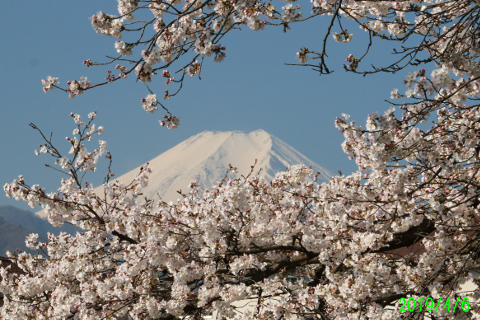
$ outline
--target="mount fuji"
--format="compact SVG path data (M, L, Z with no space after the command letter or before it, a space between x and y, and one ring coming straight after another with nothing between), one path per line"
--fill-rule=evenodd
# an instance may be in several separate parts
M312 167L314 173L321 171L317 181L323 182L329 181L331 173L301 154L283 141L262 130L258 130L248 133L237 131L222 132L216 131L205 131L193 136L148 162L152 170L147 189L142 190L144 195L152 199L158 198L157 193L161 196L164 201L174 201L180 197L176 190L186 191L193 180L199 183L203 189L208 189L221 180L224 176L230 164L238 169L238 175L247 175L255 163L255 159L258 159L254 172L261 170L260 175L271 181L277 172L285 170L289 165L302 164ZM129 183L139 171L139 167L117 178L124 183Z
M278 138L262 130L257 130L252 132L230 131L226 132L214 131L205 131L193 136L149 161L149 166L153 169L149 179L149 185L142 191L145 196L151 199L158 199L159 194L164 201L175 201L181 197L177 191L186 192L191 182L196 181L204 190L209 188L223 179L230 164L238 169L237 176L248 174L257 159L257 163L254 169L255 173L261 170L259 174L270 182L277 172L284 171L289 165L302 164L312 167L314 173L319 171L318 182L327 182L332 175L328 170L315 163ZM126 184L130 183L140 171L140 166L122 175L116 179ZM103 187L99 185L96 189L97 194L102 194ZM41 210L38 215L46 217Z

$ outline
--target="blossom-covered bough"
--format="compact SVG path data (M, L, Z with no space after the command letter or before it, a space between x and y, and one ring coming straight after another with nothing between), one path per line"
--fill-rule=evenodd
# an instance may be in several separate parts
M150 168L146 164L129 186L110 179L114 175L108 171L103 194L96 194L83 175L94 170L100 155L112 160L103 141L92 152L86 150L89 139L104 129L93 125L93 112L85 124L79 115L72 115L77 126L70 139L70 156L66 156L45 137L39 153L50 153L66 176L57 192L49 193L37 185L29 186L22 177L4 186L7 196L42 206L52 224L72 223L84 230L76 235L50 235L48 243L38 243L35 234L26 239L30 247L45 251L45 257L21 253L16 260L25 273L18 276L0 268L0 289L6 297L0 316L6 319L104 319L128 316L134 319L198 318L216 311L218 317L249 319L463 319L479 319L478 292L460 292L460 287L471 279L469 271L480 267L480 110L477 102L480 85L478 16L480 5L477 1L355 1L313 0L313 15L303 18L297 3L279 5L255 1L119 1L119 17L100 13L90 18L96 31L119 39L128 30L139 37L131 42L116 41L115 47L120 55L109 62L130 63L130 67L118 65L119 76L110 72L106 84L133 74L146 85L159 71L169 84L182 86L185 75L199 75L206 55L220 62L226 55L220 41L223 36L244 23L256 31L272 24L288 29L291 23L314 17L331 19L319 54L305 48L296 54L299 62L316 68L320 73L331 73L326 63L328 38L347 43L353 37L342 25L342 18L351 18L372 37L387 41L406 41L397 51L399 59L392 64L361 71L363 57L348 56L346 69L356 73L395 72L407 66L419 66L404 81L407 91L392 90L391 99L407 99L386 112L368 116L366 127L358 126L344 114L335 124L344 136L343 150L357 162L358 171L350 176L334 176L328 184L316 185L307 177L316 178L309 168L292 166L269 183L255 174L223 181L204 194L195 182L178 204L144 197L141 190L148 182ZM469 312L457 309L455 313L442 305L434 312L425 309L404 313L398 311L398 300L402 298L469 299ZM67 83L71 97L104 83L93 85L85 78ZM163 106L152 91L141 102L149 113ZM168 112L161 124L175 129L178 119ZM50 77L43 81L45 92L58 86L58 79ZM146 9L151 11L153 18L133 20ZM137 48L143 52L136 58L128 58ZM178 74L166 69L178 62ZM369 42L367 52L374 47Z
M149 93L142 100L145 111L153 112L161 106L168 114L161 123L171 129L178 127L179 118L173 115L160 98L169 99L181 90L186 75L199 77L206 57L211 57L214 62L221 62L226 56L226 48L221 43L222 38L232 31L244 25L255 31L262 30L268 26L280 26L287 32L291 24L311 19L329 19L330 23L325 31L322 45L318 52L304 47L296 54L300 65L309 66L322 74L334 72L327 64L327 43L331 36L338 42L350 42L353 36L346 28L347 20L355 23L371 37L365 52L359 58L351 54L346 59L349 64L344 66L347 71L365 74L380 72L396 72L410 65L418 65L434 62L446 65L466 74L471 70L477 69L477 50L480 34L478 30L478 13L480 6L477 1L456 0L428 1L409 0L399 1L361 1L311 0L311 5L296 2L264 1L250 0L246 1L226 0L150 0L146 1L132 0L118 0L118 14L112 15L100 11L89 19L96 32L116 39L113 45L118 53L116 57L107 56L108 60L103 62L83 61L86 66L98 66L111 65L116 71L108 70L106 80L93 84L85 77L67 82L67 86L62 89L57 78L49 76L42 81L45 92L58 88L67 92L72 98L88 90L126 78L131 75L145 85ZM393 41L401 44L395 51L397 58L388 65L361 70L362 60L371 49L375 38L385 41ZM147 86L155 77L166 78L166 91L158 96ZM310 6L311 12L304 15L301 6Z

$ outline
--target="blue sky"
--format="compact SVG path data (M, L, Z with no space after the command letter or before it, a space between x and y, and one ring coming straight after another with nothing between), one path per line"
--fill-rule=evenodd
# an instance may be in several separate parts
M79 113L85 118L90 111L97 111L96 125L104 125L106 134L101 138L106 140L114 159L113 170L118 176L144 163L193 135L206 130L228 131L233 130L249 131L263 129L288 143L309 158L333 172L340 170L348 174L356 169L355 165L341 149L343 138L334 125L335 118L343 113L350 114L352 119L363 125L369 113L387 110L390 105L385 102L394 87L404 92L403 81L406 71L395 74L381 74L364 77L344 71L342 64L350 52L359 57L366 47L367 36L353 24L350 29L355 35L350 44L337 44L329 37L329 61L334 74L321 76L308 68L287 66L283 63L296 63L295 54L303 46L319 51L329 17L317 18L302 24L294 24L286 34L280 27L254 32L245 27L224 38L222 44L227 47L225 62L215 63L206 58L202 72L202 80L188 78L180 95L166 102L172 113L182 118L179 129L170 131L159 126L158 121L164 114L160 111L151 116L142 109L140 99L148 94L147 89L132 76L123 81L89 91L74 99L58 90L43 94L41 80L49 75L59 77L61 84L85 76L95 84L106 77L108 67L85 67L81 62L87 59L99 62L106 60L105 55L116 55L113 38L98 34L92 29L88 18L100 10L115 15L117 1L62 1L58 0L22 1L5 0L2 20L0 20L2 47L0 53L1 63L0 172L1 185L23 174L28 184L39 184L49 191L55 191L59 184L60 175L43 165L52 161L45 155L36 157L33 152L42 141L40 136L27 125L32 121L48 135L51 131L56 145L67 154L69 147L64 139L74 128L69 112ZM376 40L376 52L364 63L392 61L391 49ZM150 86L160 95L167 89L162 79L158 76ZM5 197L2 190L0 204L28 208L26 204ZM103 181L103 173L99 172L87 180L97 185ZM304 1L304 14L309 12L311 3Z

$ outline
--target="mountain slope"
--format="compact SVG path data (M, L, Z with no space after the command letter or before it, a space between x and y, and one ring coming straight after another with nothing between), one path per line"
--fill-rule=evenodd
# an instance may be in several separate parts
M0 255L5 256L7 251L13 252L17 249L31 253L37 253L31 250L26 247L25 243L25 239L29 234L34 233L39 233L34 229L33 229L17 224L8 221L1 217L0 218ZM45 242L47 240L46 235L47 234L39 236L39 241Z
M5 253L8 249L11 253L17 249L31 253L35 253L37 252L29 249L25 246L25 237L32 233L39 233L39 242L45 242L48 240L47 235L47 231L56 235L63 231L73 235L81 229L71 225L65 224L61 227L54 227L47 221L41 218L34 213L11 206L0 206L0 256L5 256Z
M0 206L0 218L2 218L6 221L15 224L23 226L33 231L32 232L38 233L46 236L48 232L52 233L56 235L63 231L73 235L81 229L71 225L65 224L61 227L56 227L52 226L49 222L39 217L34 213L11 206ZM3 238L3 234L0 232L0 238Z

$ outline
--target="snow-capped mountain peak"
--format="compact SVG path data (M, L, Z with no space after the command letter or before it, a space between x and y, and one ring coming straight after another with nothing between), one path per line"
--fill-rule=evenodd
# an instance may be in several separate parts
M319 181L328 181L331 174L325 169L316 164L279 139L262 130L257 130L249 133L238 131L221 132L217 131L205 131L193 136L150 161L149 164L153 171L149 181L149 185L143 192L147 197L156 198L157 193L166 201L173 201L181 196L176 191L181 189L185 191L191 182L195 181L205 188L210 188L224 177L229 164L238 168L238 175L247 175L256 159L259 159L255 167L255 172L261 169L261 173L267 180L271 180L277 172L285 170L287 166L297 164L311 165L314 172L320 171ZM119 180L125 183L132 180L139 171L139 167L119 177Z

